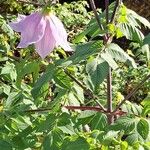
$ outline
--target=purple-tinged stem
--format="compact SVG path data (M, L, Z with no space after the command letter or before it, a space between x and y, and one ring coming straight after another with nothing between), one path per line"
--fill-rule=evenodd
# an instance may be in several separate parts
M122 101L116 108L113 112L116 112L123 104L137 92L141 86L143 86L144 83L148 80L150 80L150 74L144 78L131 92L123 99L125 100L122 100Z

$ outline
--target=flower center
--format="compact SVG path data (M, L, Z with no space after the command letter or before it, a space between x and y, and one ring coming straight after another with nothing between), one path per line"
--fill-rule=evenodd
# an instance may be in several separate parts
M50 16L50 15L52 11L53 10L49 7L47 6L42 9L42 14L45 16Z

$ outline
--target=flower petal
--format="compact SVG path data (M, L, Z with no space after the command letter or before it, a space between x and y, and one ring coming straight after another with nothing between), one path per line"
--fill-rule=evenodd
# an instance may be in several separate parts
M51 30L49 21L47 19L45 31L44 35L41 40L35 43L36 50L39 55L43 58L45 58L54 48L56 44L56 42L53 35Z
M26 17L25 15L18 15L18 17L16 21L12 22L9 23L9 26L14 30L17 32L21 32L23 27L22 28L23 22Z
M67 41L67 33L62 23L55 15L51 14L49 19L50 23L50 28L51 26L52 33L57 43L56 42L57 47L59 45L66 51L72 51L71 47L70 47L68 42Z
M44 17L39 13L34 13L26 17L20 16L19 16L17 21L13 23L10 23L10 26L16 31L21 32L21 40L18 46L16 47L20 48L24 48L31 44L36 42L40 40L43 37L46 25L46 22Z
M21 36L21 40L18 46L18 48L24 48L31 44L36 42L40 40L43 36L45 31L46 24L46 20L45 19L42 15L38 13L33 13L35 14L32 14L25 18L22 24L23 30L22 28Z

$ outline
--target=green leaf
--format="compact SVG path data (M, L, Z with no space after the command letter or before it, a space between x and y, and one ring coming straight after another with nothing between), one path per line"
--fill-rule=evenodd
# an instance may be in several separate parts
M6 32L8 36L12 39L14 36L14 31L12 29L6 22L2 16L1 14L0 16L0 26L3 32L4 30L5 34Z
M134 26L130 23L131 24L124 23L120 25L121 32L122 32L127 39L137 42L142 45L144 37L143 33L136 27Z
M113 70L114 68L114 70L118 68L118 66L114 59L113 58L110 54L106 52L107 53L102 53L101 56L109 65Z
M0 149L3 150L12 150L12 148L11 144L3 140L0 140Z
M104 145L108 145L107 146L114 144L112 145L118 145L119 143L120 142L116 140L115 137L118 136L118 131L108 131L106 135L104 136L104 140L102 141Z
M129 61L135 69L136 67L136 65L134 59L131 57L125 52L123 52L125 51L116 44L112 43L111 44L110 43L106 49L106 52L103 54L105 54L105 58L107 58L107 54L108 56L112 55L110 56L116 60L120 61L121 62L125 62ZM110 63L111 65L111 60ZM108 60L109 62L109 59Z
M58 111L60 109L61 105L61 101L64 100L64 96L65 98L67 93L68 95L68 90L66 89L61 89L63 88L59 89L59 91L56 95L56 96L52 102L51 100L50 107L52 110L53 108L53 112Z
M96 20L95 18L93 19L91 19L91 20L88 24L86 28L85 28L83 32L76 36L75 41L77 43L81 42L85 37L87 35L93 38L99 35L102 36L106 33L106 30L100 30ZM101 20L101 17L100 18Z
M109 67L108 63L103 61L102 59L95 58L95 59L89 62L86 66L86 71L88 74L92 82L94 89L96 90L99 86L104 80L107 76L108 75L108 71Z
M57 121L58 126L63 126L67 125L71 123L71 119L69 114L64 112L65 113L63 113L59 116L58 123Z
M44 138L42 148L43 146L43 150L49 150L51 146L52 142L51 144L51 137L49 137L52 135L50 135L48 136L47 136Z
M26 137L33 132L34 128L31 126L33 125L29 126L23 130L17 135L21 137ZM34 124L33 121L32 123Z
M95 115L97 113L95 111L85 110L86 111L81 111L81 112L78 117L78 119L82 119L90 117Z
M150 32L144 39L143 44L149 44L150 46Z
M107 30L106 25L107 27L105 19L106 13L106 11L103 12L99 14L98 13L99 21L100 19L102 29L100 31L99 25L98 25L96 20L95 18L91 19L89 23L87 25L83 32L81 33L77 36L75 41L78 42L80 42L86 35L92 39L97 36L101 36L101 37L106 34ZM113 12L115 5L115 3L111 3L109 6L109 15L111 16Z
M40 70L39 65L37 62L32 62L28 63L22 62L24 63L18 64L16 65L17 71L17 77L16 84L19 88L20 87L22 79L25 75L33 73L32 74L33 79L34 83L37 79L39 74L39 68Z
M77 35L73 41L75 43L79 43L86 40L83 39L86 39L86 36L85 36L87 32L85 31L83 31L83 32Z
M150 48L148 44L144 45L141 47L142 54L143 52L145 54L148 61L150 60Z
M127 143L128 141L128 144L134 146L132 145L137 144L135 143L141 140L138 133L132 133L131 134L130 133L126 139Z
M75 54L70 57L69 58L67 61L72 61L73 64L77 64L81 62L81 61L85 61L85 59L86 59L93 55L94 54L98 53L102 49L103 43L102 45L102 41L93 41L95 42L90 42L83 44L79 44L81 45L76 46Z
M4 93L7 95L11 94L10 93L11 87L10 86L6 84L2 84L1 87L2 88Z
M120 145L121 149L122 150L128 150L128 143L126 141L123 141L123 143L122 141Z
M17 76L15 66L14 64L7 61L4 67L2 68L1 72L2 76L4 74L8 74L9 75L11 80L14 81L15 81Z
M145 116L149 114L150 112L150 106L145 106L142 112L143 116Z
M79 137L73 141L65 140L64 141L64 142L62 146L62 150L88 150L90 147L87 141L82 137Z
M96 113L97 112L93 111L85 110L86 111L81 111L80 115L78 117L78 121L77 125L79 126L82 125L82 126L87 124L91 124L89 123L91 122L93 118Z
M18 136L14 136L12 140L13 140L14 145L18 148L20 148L25 149L26 147L25 143L24 142L23 137L21 137L17 135Z
M103 131L104 131L104 130L108 124L107 123L107 118L105 114L100 113L96 113L92 119L90 123L91 129L92 130L99 129L97 130Z
M107 26L110 33L114 34L116 29L115 24L109 23Z
M36 137L35 136L31 136L23 137L19 135L17 135L13 137L12 142L15 148L16 146L16 149L21 149L19 150L24 149L25 149L29 147L33 147L34 146L36 141Z
M121 117L117 120L116 120L115 124L111 125L111 127L110 128L116 131L117 130L124 130L126 134L128 134L135 129L135 126L138 120L137 118L133 118L124 116L122 117Z
M12 108L15 103L16 105L16 102L20 101L22 99L22 95L21 92L11 92L8 97L5 103L4 104L6 105L4 105L6 109L10 109L11 106Z
M76 84L74 84L73 89L72 89L74 93L74 94L79 101L83 104L84 102L84 92L82 88Z
M59 70L56 71L54 76L54 80L56 83L57 84L61 87L63 88L70 89L72 85L71 79L65 74L65 72L59 69Z
M142 119L141 118L137 125L137 129L138 133L142 136L143 139L147 139L148 136L150 132L149 129L150 129L149 124L147 121L148 120Z
M32 125L31 121L30 123L30 118L28 117L22 116L24 117L21 116L16 117L18 118L14 118L10 119L12 120L12 125L13 125L18 129L22 130L26 129L29 125Z
M57 128L56 128L50 132L44 139L43 144L43 150L48 150L53 149L51 150L56 150L60 149L60 145L62 144L63 138L63 134L61 130Z
M74 129L72 125L67 125L63 126L60 126L59 129L62 130L63 133L71 135L74 135L75 133Z
M134 11L129 9L127 9L128 17L130 16L131 18L131 16L142 24L146 27L150 28L150 22L145 18L139 15ZM130 23L132 23L131 21Z
M69 105L78 106L80 106L80 102L76 96L71 90L68 94L68 101L67 101ZM67 104L67 103L66 102L66 104Z
M31 92L34 99L39 98L37 97L42 94L41 93L40 91L45 84L46 84L51 80L52 80L55 69L55 66L51 64L47 67L47 68L46 72L38 79L33 88Z
M37 127L37 131L40 132L46 132L51 131L56 124L56 119L57 119L55 114L49 114L46 118L46 120L41 121L39 125Z
M144 107L142 111L142 114L145 118L147 114L148 115L150 112L150 94L146 95L148 96L142 101L143 108Z
M139 105L133 103L129 103L131 104L131 110L133 114L137 115L141 115L142 111L142 107Z
M150 150L150 144L144 144L146 143L143 144L144 150Z
M116 32L116 38L120 38L123 37L123 33L121 32L120 28L117 28L115 32Z
M150 61L150 51L149 47L150 43L150 32L144 39L143 41L142 52L146 53L148 61L149 59Z

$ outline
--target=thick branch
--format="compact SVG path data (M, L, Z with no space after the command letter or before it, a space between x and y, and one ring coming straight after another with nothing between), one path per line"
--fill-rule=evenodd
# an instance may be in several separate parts
M142 87L145 82L150 79L150 74L144 78L131 92L123 99L125 100L122 100L122 101L116 108L113 112L116 112L123 104L137 92L140 88L141 87Z

